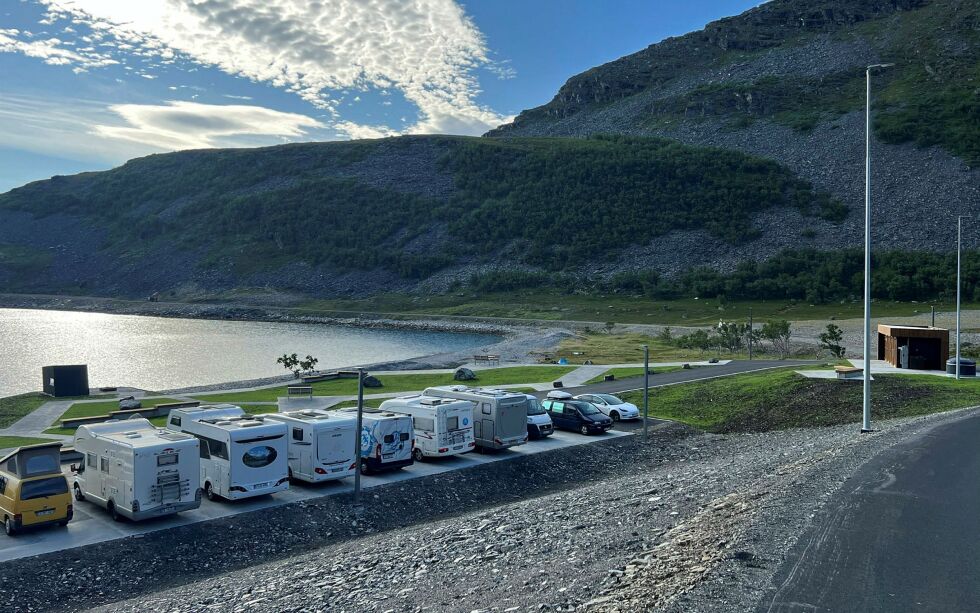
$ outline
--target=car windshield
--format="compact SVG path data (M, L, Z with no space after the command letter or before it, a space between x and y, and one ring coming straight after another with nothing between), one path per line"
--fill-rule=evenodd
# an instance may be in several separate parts
M546 412L539 400L533 398L529 398L527 405L527 415L538 415L543 414Z
M586 402L577 402L573 405L579 409L582 414L587 415L591 415L601 413L594 405Z
M619 398L615 396L607 394L596 394L595 397L599 398L608 404L612 405L616 405L623 404L623 401Z
M55 495L64 494L68 492L67 480L63 476L59 476L23 482L21 488L21 500L30 500Z

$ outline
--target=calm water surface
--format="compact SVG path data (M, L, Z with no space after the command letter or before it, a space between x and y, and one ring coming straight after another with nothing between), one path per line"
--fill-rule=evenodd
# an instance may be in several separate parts
M41 366L57 364L88 364L91 386L131 386L154 390L234 381L286 374L274 360L285 352L318 357L320 369L403 359L447 351L463 350L492 344L498 338L492 335L413 331L361 329L327 325L181 319L39 310L0 309L0 396L41 389Z

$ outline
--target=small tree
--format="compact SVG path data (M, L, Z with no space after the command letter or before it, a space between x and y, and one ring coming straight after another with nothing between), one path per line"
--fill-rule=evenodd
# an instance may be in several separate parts
M712 339L707 331L700 329L693 332L686 337L687 342L690 347L698 349L701 356L712 346Z
M309 373L313 371L315 367L318 362L318 359L308 354L305 359L298 362L299 367L304 372Z
M671 328L668 326L661 330L657 337L661 341L665 343L670 344L673 339Z
M735 353L741 350L744 344L744 340L745 336L748 331L748 325L734 322L719 322L717 329L719 339L721 346L731 353Z
M843 337L841 329L834 324L828 324L825 331L819 335L820 347L829 351L835 358L839 359L843 358L846 350L841 344Z
M790 349L791 327L790 322L783 320L764 323L760 332L760 336L771 344L774 351L778 353L781 359L785 358L789 353Z
M297 354L293 353L294 354L284 354L277 359L277 363L282 365L287 370L293 373L294 376L298 376L300 372L300 361Z

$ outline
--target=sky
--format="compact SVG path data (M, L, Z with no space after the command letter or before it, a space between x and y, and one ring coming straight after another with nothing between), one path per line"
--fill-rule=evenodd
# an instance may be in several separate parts
M290 142L336 140L430 133L478 135L510 119L522 110L547 103L569 77L664 39L702 28L707 22L744 11L761 0L403 0L0 0L0 193L33 180L117 166L128 159L154 153L196 148L265 146Z

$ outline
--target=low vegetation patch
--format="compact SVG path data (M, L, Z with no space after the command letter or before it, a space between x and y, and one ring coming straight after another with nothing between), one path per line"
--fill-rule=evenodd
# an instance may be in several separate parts
M862 417L862 386L860 382L805 378L788 368L657 388L650 392L651 415L682 422L712 432L757 432L800 427L816 427L860 422ZM872 389L873 416L876 420L919 415L973 406L980 404L980 379L960 380L928 375L876 374ZM629 402L642 402L642 393L629 393L624 396Z
M6 436L0 436L0 449L5 449L37 444L52 442L53 439L32 437Z
M71 405L59 419L58 422L64 419L105 415L112 411L119 410L119 404L118 400L113 400L109 401L89 402L78 402ZM142 408L150 408L159 404L163 404L180 402L182 400L163 397L141 398Z
M586 382L588 384L602 382L607 375L613 375L617 380L635 377L642 377L644 373L643 367L621 367L609 369L602 374ZM682 366L668 366L656 367L650 366L651 378L657 374L662 374L681 370Z
M32 392L8 397L0 398L0 428L5 428L10 426L36 409L52 398L38 392Z

